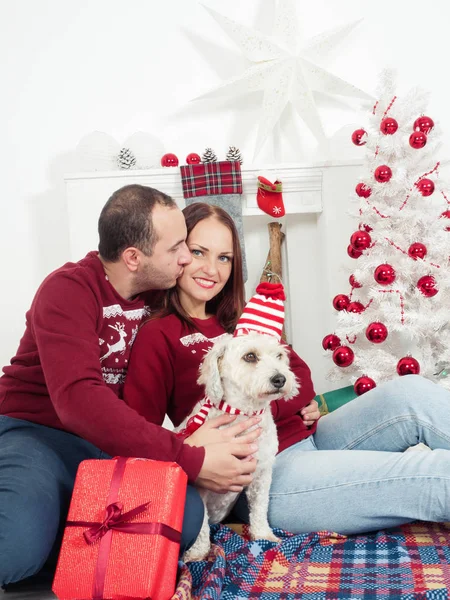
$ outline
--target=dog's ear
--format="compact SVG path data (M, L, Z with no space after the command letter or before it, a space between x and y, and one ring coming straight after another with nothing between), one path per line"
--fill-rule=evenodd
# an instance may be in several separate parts
M299 393L300 389L300 383L296 376L294 376L294 383L292 387L291 392L287 395L283 396L284 401L285 400L289 400L293 398Z
M200 366L200 374L197 383L204 386L206 395L214 402L219 402L223 397L224 391L222 385L219 364L224 355L227 343L232 336L230 334L226 334L219 339L212 347L205 356Z

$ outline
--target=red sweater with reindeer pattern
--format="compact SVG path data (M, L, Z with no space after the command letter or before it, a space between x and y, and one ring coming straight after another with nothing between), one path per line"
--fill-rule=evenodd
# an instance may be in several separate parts
M96 252L91 252L78 263L68 263L48 276L41 285L26 316L26 329L16 354L0 379L0 414L67 431L85 439L112 456L130 456L177 462L186 472L190 480L195 481L203 463L204 449L189 446L171 432L148 421L122 400L122 390L127 370L130 351L142 319L149 313L144 295L128 300L122 298L109 282Z

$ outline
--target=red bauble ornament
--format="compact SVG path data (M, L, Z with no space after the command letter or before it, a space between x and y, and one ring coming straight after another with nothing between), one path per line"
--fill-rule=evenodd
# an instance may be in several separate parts
M190 153L186 158L186 163L189 164L200 164L201 162L201 156L196 153Z
M179 162L179 161L176 155L172 153L165 153L161 159L161 166L164 167L174 167L178 166Z
M417 287L425 297L432 297L436 295L439 291L436 287L436 282L433 276L427 275L420 278L417 283Z
M365 145L367 141L367 133L363 128L355 130L352 134L352 141L355 145L360 146Z
M427 197L434 193L435 185L433 181L427 178L422 179L416 183L416 187L417 187L422 196Z
M347 250L348 255L352 258L355 259L359 258L362 254L362 252L354 249L352 245L350 245L352 244L348 245Z
M391 179L392 175L392 171L389 166L385 165L380 165L375 169L374 176L377 182L382 183L388 182Z
M365 376L362 376L355 381L354 388L355 393L359 396L376 387L375 381L369 377Z
M418 361L412 357L408 356L400 359L397 364L397 373L401 376L412 374L420 374L420 366Z
M362 286L355 278L355 277L352 273L349 278L349 282L352 288L361 288Z
M373 343L378 344L384 342L388 336L388 332L387 328L383 323L379 322L371 322L366 329L366 336L369 341Z
M356 186L355 190L356 194L360 197L368 198L371 194L371 188L365 185L365 184L361 182L356 185Z
M387 135L391 135L395 133L398 129L398 123L395 119L387 117L381 121L380 127L380 131L384 134Z
M415 261L418 257L419 258L423 259L426 255L427 253L427 249L425 245L421 243L417 242L412 244L411 245L408 250L408 255L414 259Z
M430 117L426 116L420 116L414 123L413 128L415 131L419 131L425 133L427 136L431 130L432 130L434 126L434 122Z
M343 294L338 294L333 300L333 306L336 310L340 311L345 310L350 302L350 301L347 295Z
M396 275L395 271L391 265L387 264L382 264L377 267L374 272L374 277L377 282L381 285L390 285L395 281Z
M441 218L443 217L449 219L450 219L450 210L447 210L441 214ZM445 227L446 231L450 231L450 226Z
M322 341L322 346L324 350L328 350L333 351L338 347L340 346L341 342L339 338L339 337L334 334L330 334L326 336L325 336Z
M357 301L352 301L354 302L350 302L346 309L348 313L349 312L355 313L357 314L362 313L365 309L364 305L361 302Z
M410 135L409 142L410 146L415 149L419 149L423 148L426 144L427 142L427 138L426 134L420 131L415 131Z
M353 363L354 359L354 354L351 348L344 346L340 346L333 351L333 360L336 365L340 367L348 367Z
M350 243L353 248L358 251L362 251L368 248L372 242L371 237L367 231L358 230L352 234L350 239Z

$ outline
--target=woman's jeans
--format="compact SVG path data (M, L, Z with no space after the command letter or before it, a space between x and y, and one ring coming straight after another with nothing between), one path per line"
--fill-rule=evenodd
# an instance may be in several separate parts
M88 442L72 434L17 419L0 416L0 586L21 580L37 573L44 565L54 567L56 563L77 469L80 462L87 459L105 459L110 457ZM197 491L188 485L182 533L181 553L194 542L201 528L204 510L202 501Z
M276 458L270 495L269 518L271 526L298 533L329 529L344 534L360 533L395 526L418 519L439 522L450 521L450 392L420 376L408 375L381 385L320 419L315 435L283 451ZM234 510L235 515L247 522L248 515L245 498L241 496ZM433 451L403 451L420 442L428 445Z

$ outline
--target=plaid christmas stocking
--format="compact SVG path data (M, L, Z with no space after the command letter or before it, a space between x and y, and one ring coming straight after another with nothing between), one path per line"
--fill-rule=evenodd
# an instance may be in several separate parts
M204 202L211 205L219 206L223 209L232 217L238 233L242 252L244 281L247 281L247 270L244 241L241 198L242 192L242 179L239 161L220 161L216 162L186 165L180 167L184 197L187 205L197 202Z

